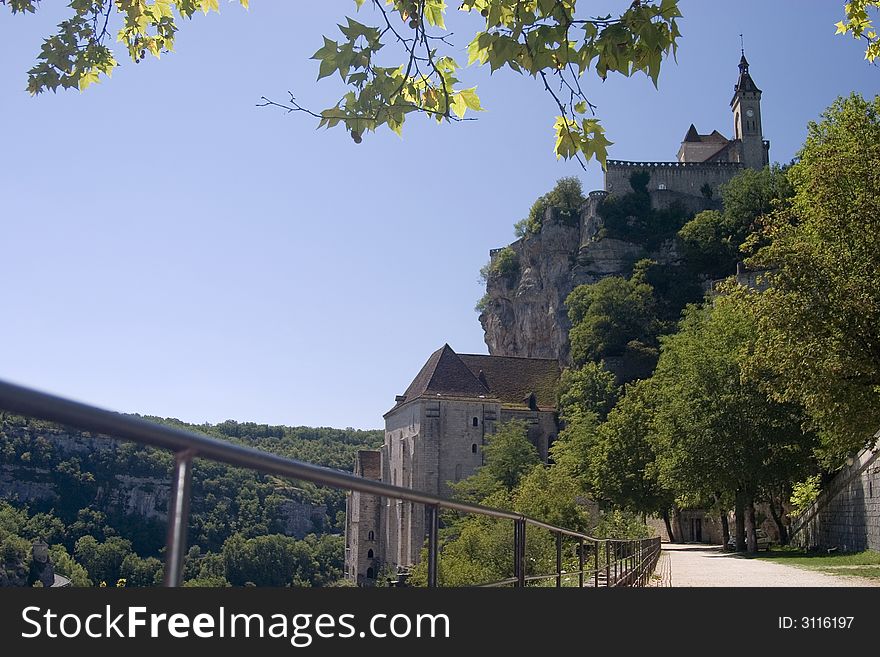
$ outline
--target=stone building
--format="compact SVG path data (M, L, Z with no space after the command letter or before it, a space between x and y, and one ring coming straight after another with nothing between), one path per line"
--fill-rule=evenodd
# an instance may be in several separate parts
M690 125L680 146L676 161L664 162L649 162L608 160L605 178L605 192L622 195L632 190L629 182L631 174L643 170L650 174L648 189L653 192L666 191L685 196L705 196L709 190L716 196L718 186L726 182L743 168L761 169L769 164L769 142L763 138L761 111L761 92L749 73L749 64L743 52L739 66L739 75L730 104L734 119L733 138L729 139L716 130L708 134L699 134L694 124Z
M490 260L503 250L512 250L518 264L518 276L497 276L489 279L480 318L489 352L494 355L554 358L565 364L570 362L568 335L570 324L565 305L566 298L577 285L594 283L609 276L630 276L633 263L648 257L663 265L674 266L682 260L674 241L666 242L651 250L625 239L605 235L601 207L607 197L621 196L632 191L630 179L634 173L648 174L647 189L653 209L679 207L689 214L711 209L721 210L719 188L745 168L760 169L769 163L769 141L764 139L761 107L762 93L751 76L749 64L743 53L729 108L733 122L732 138L728 138L716 129L702 135L693 124L686 130L675 160L659 162L608 159L603 188L589 193L576 223L560 219L553 208L547 208L540 233L523 236L503 249L490 249Z
M560 367L556 360L468 354L457 354L448 344L433 353L402 395L396 396L394 405L385 415L385 443L379 450L358 452L355 474L445 497L451 494L449 484L471 476L483 462L483 446L500 423L514 419L526 421L529 438L545 461L558 429L555 404ZM421 505L352 492L348 496L346 524L346 577L360 584L371 584L384 566L400 572L418 561L426 534L425 511Z

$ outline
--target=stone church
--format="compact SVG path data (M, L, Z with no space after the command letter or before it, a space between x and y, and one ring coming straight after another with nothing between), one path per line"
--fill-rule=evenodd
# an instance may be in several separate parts
M715 130L708 134L702 134L691 124L678 151L677 160L672 162L648 162L608 160L605 181L605 193L619 194L631 191L629 180L631 174L637 171L647 171L652 175L647 189L653 192L670 191L684 196L699 197L706 195L705 188L716 192L719 185L729 180L742 168L761 169L769 164L769 142L763 138L761 111L761 92L750 75L748 62L743 52L739 65L739 75L730 104L734 120L732 140Z
M743 52L730 106L734 121L733 137L729 139L716 130L703 135L691 124L673 162L607 160L604 191L591 192L582 210L580 225L564 234L556 249L565 262L552 270L565 274L562 280L549 277L539 261L531 262L528 244L521 239L510 245L522 264L521 284L527 289L507 290L504 296L513 300L480 315L491 355L458 354L447 345L433 353L402 395L396 397L394 406L385 415L385 442L379 450L359 451L354 474L443 496L450 496L449 483L468 477L482 464L484 444L499 422L519 418L528 422L529 437L544 460L557 433L556 390L562 367L568 362L567 326L564 299L576 285L597 280L613 271L566 270L565 263L578 262L595 249L600 224L597 209L604 196L631 192L630 176L637 172L649 173L648 189L655 208L679 203L693 212L718 207L718 188L744 168L761 169L769 163L769 142L762 137L761 92L750 75L748 62ZM418 561L426 536L425 512L422 506L353 492L347 499L345 576L360 584L372 584L384 566L401 572ZM709 541L715 540L714 527L704 512L694 509L686 519L684 540ZM537 240L554 240L553 226ZM524 339L516 334L523 331L539 341Z
M432 354L403 394L396 397L394 406L385 414L385 443L379 450L363 450L358 453L355 471L357 475L446 497L451 495L449 484L470 476L482 463L487 436L495 432L498 423L516 419L526 421L529 437L544 460L558 431L555 405L560 368L556 360L465 354L458 354L447 344ZM425 511L421 505L351 492L347 502L346 533L346 577L359 583L372 583L383 566L400 570L417 563L426 535Z

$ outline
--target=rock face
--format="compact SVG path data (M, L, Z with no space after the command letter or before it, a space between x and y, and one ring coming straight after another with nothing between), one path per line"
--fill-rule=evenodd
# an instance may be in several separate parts
M610 276L630 276L634 263L643 258L651 258L662 264L676 264L681 258L672 241L665 242L655 251L649 251L635 243L603 236L603 222L597 209L607 193L598 191L591 193L582 208L578 225L567 225L553 208L547 210L540 233L523 237L509 245L516 255L519 267L515 275L492 274L487 281L487 291L479 319L485 333L484 339L492 355L558 359L564 365L570 365L568 334L570 326L565 305L566 298L577 285L593 283ZM661 197L652 193L652 206L661 208L681 199ZM693 211L715 206L704 199L690 199ZM489 252L493 260L501 249Z

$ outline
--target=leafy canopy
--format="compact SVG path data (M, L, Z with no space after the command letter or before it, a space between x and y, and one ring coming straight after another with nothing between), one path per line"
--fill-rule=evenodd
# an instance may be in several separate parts
M409 113L422 113L442 122L466 120L484 108L475 87L464 88L457 75L463 63L489 66L492 72L505 68L540 81L558 111L553 123L556 157L598 160L604 166L609 143L585 90L583 76L591 68L602 81L612 72L628 77L641 72L657 84L662 60L677 50L679 0L639 0L618 14L595 15L595 6L582 0L460 0L457 10L476 19L476 29L470 33L466 63L455 59L466 44L454 42L446 23L448 4L443 0L354 0L358 11L368 5L373 12L361 22L347 15L339 25L341 38L325 38L313 57L318 63L318 79L338 75L347 90L334 106L318 112L302 107L291 93L288 105L265 99L265 103L311 114L325 127L343 126L358 143L364 134L385 126L399 134ZM60 88L84 88L110 74L119 63L109 43L114 35L134 62L172 50L180 19L219 10L219 0L70 0L70 14L44 42L36 65L28 72L28 90L33 94ZM16 15L45 9L37 0L0 0ZM237 0L247 9L249 0Z
M678 235L684 248L684 253L694 268L716 276L723 276L733 270L740 255L741 247L756 227L760 218L783 204L793 193L784 168L775 165L761 170L745 169L720 187L724 211L707 210L698 214L679 230Z
M99 80L102 74L109 77L118 65L117 58L108 42L115 33L115 40L123 45L132 61L138 63L149 55L159 58L161 54L173 51L179 20L192 18L197 12L219 11L219 0L83 0L72 0L68 6L72 14L60 23L56 33L44 40L36 65L29 70L27 89L33 95L49 90L76 88L82 91ZM40 7L38 0L0 0L0 4L6 4L13 13L34 13ZM249 0L237 0L244 8L248 8Z
M540 233L546 213L551 208L556 210L559 216L566 225L576 226L580 218L580 210L585 201L580 180L575 177L565 177L558 180L553 190L543 195L536 200L530 209L528 216L515 224L514 228L516 237L523 237L530 234L534 235Z
M653 287L635 276L629 279L614 276L604 278L596 283L580 285L565 299L569 318L572 324L569 334L572 359L577 366L589 361L624 355L628 348L639 349L642 345L653 349L659 329Z
M859 40L864 39L866 43L865 59L873 63L880 55L880 38L868 11L876 12L880 6L880 0L852 0L844 5L846 19L835 24L838 34L851 34L853 38Z
M797 162L787 173L795 192L790 204L769 216L757 238L768 244L750 260L753 266L770 270L770 288L758 296L758 341L749 369L772 372L768 391L780 400L802 403L822 433L824 453L831 465L868 443L876 430L880 385L880 242L880 95L869 101L856 94L838 100L825 112L821 121L808 125L808 137Z

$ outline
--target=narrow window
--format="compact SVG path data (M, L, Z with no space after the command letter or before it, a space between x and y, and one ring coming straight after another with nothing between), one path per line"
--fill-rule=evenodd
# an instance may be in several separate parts
M367 579L374 579L374 570L372 567L368 567L366 575Z
M369 549L367 553L367 558L371 559L374 558L374 551L371 549Z
M371 541L375 540L374 537L374 531L369 531L368 534L368 540Z
M473 445L472 443L472 449L471 447L472 454L476 454L477 452L477 446L475 442Z
M455 467L455 481L460 481L461 479L462 472L462 468L461 464L457 464Z
M472 421L472 425L473 427L477 427L479 426L479 422L477 417L473 417Z

